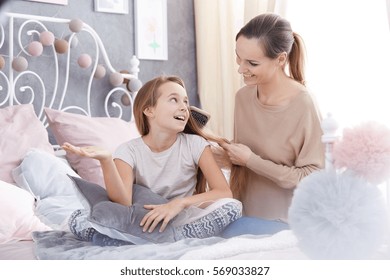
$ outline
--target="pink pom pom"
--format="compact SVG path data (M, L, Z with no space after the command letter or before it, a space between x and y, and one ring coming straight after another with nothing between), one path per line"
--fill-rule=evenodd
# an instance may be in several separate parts
M78 63L81 68L87 68L91 65L92 61L91 57L87 54L81 54L78 59Z
M28 64L27 60L23 57L16 57L12 62L12 67L15 71L20 72L27 70Z
M43 51L43 47L41 43L37 41L32 41L28 46L28 53L32 56L39 56L41 55Z
M97 66L94 76L95 78L100 79L104 77L106 73L106 70L103 65L97 65Z
M5 58L4 60L3 56L0 55L0 70L4 68L3 67L5 66Z
M124 79L123 80L123 76L118 72L115 72L111 74L109 78L110 82L112 86L118 86L122 84Z
M362 124L354 128L346 129L344 130L343 137L339 142L335 143L333 152L334 164L335 168L345 168L351 170L364 178L374 184L378 184L388 179L390 174L390 129L384 125L371 121Z
M49 46L53 45L55 38L52 32L48 31L44 31L40 33L39 39L43 46Z

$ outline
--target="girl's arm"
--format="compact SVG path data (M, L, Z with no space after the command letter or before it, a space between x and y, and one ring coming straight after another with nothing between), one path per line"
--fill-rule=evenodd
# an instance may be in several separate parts
M114 202L127 206L131 206L132 202L133 171L130 165L121 160L113 160L110 152L104 149L95 146L79 147L74 146L68 143L64 143L62 147L68 152L74 153L78 155L95 159L100 162L104 178L104 180L108 197Z
M112 160L112 156L108 161L100 161L102 167L104 179L108 196L113 202L119 203L126 206L131 206L132 204L133 176L133 171L131 166L125 162L119 159Z
M219 167L220 168L231 169L232 163L225 150L219 145L212 145L211 148L214 158L216 161Z
M210 190L207 192L195 195L191 197L186 197L186 207L193 205L197 205L203 202L213 201L222 198L232 198L232 193L229 186L227 181L215 159L212 151L209 146L204 149L199 161L199 166L203 173L207 182L208 186Z

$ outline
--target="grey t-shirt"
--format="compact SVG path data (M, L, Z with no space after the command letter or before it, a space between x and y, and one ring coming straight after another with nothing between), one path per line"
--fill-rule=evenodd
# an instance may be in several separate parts
M148 187L154 192L168 199L176 197L183 197L192 195L196 185L196 180L198 163L202 153L209 144L205 139L197 135L179 133L176 142L168 149L162 152L156 153L151 151L149 147L146 145L141 137L131 140L120 145L114 153L113 157L122 160L132 166L135 178L135 183L141 185Z

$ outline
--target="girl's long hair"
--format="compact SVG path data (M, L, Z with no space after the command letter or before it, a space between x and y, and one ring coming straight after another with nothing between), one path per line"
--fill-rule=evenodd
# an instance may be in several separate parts
M150 126L146 115L143 113L146 108L156 106L159 95L158 90L161 85L167 82L173 82L178 84L185 89L185 85L183 80L176 76L159 76L145 83L138 92L134 101L133 112L137 128L140 134L143 136L148 134L150 130ZM215 142L219 144L228 141L220 137L206 133L201 128L190 113L188 121L183 132L189 134L199 135L207 140ZM198 167L197 178L197 184L195 189L195 193L201 193L207 191L207 183L201 170ZM190 111L189 106L188 109Z

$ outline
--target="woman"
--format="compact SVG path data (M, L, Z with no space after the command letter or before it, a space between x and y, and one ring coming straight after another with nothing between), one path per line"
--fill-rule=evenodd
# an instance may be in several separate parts
M122 240L134 243L139 238L155 242L175 241L186 238L204 238L220 234L227 225L241 216L241 203L233 198L225 177L214 159L208 139L220 143L225 140L206 135L198 126L190 113L188 98L184 83L180 78L173 76L161 76L147 82L138 92L134 104L134 114L136 125L142 136L122 144L113 155L97 147L75 147L68 143L63 146L66 151L97 159L101 164L108 196L112 202L130 207L136 204L144 205L144 212L135 214L142 219L129 227L137 235L131 240ZM82 211L76 211L69 221L70 229L78 238L92 242L98 245L125 245L111 236L102 236L86 223L87 215ZM141 185L154 194L144 195L142 201L134 197L135 191ZM145 197L150 197L159 195L158 204L151 200L145 201ZM157 236L153 240L151 233ZM205 189L207 180L208 191Z
M293 32L288 21L275 14L262 14L249 21L236 35L236 61L238 65L238 72L242 75L246 85L237 92L235 103L234 128L234 143L221 145L232 164L231 177L231 186L234 196L242 201L244 217L229 225L222 236L228 237L244 233L261 234L271 234L288 227L288 211L295 188L301 179L324 166L324 155L321 137L320 115L312 98L305 86L304 75L304 48L302 40L299 35Z

